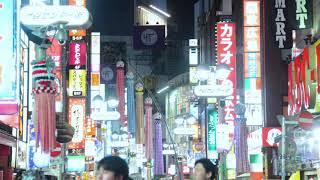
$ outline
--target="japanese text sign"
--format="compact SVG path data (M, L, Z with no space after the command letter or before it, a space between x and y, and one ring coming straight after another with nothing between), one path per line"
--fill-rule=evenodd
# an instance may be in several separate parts
M220 64L225 64L227 65L230 72L229 76L224 80L222 81L228 81L229 84L232 84L232 88L233 90L232 95L231 95L226 98L225 115L225 120L230 122L231 121L233 122L236 117L235 113L234 108L236 104L236 54L235 23L225 22L219 22L221 23L217 23L217 57L218 55L217 63Z

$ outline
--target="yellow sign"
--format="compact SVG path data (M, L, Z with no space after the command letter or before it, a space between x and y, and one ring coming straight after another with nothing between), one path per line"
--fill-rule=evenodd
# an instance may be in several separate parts
M69 96L86 96L86 70L78 69L79 70L72 69L70 70L69 71Z

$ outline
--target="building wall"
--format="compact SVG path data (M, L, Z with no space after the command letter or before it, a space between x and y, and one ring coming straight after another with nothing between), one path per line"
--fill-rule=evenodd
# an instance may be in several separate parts
M101 35L110 35L127 36L132 34L133 27L134 23L134 1L120 0L115 1L113 0L104 0L102 1L94 1L88 2L89 11L91 12L93 20L92 31L97 32L101 32Z
M287 73L287 65L281 57L281 50L275 47L272 41L269 40L272 36L271 24L275 21L271 18L271 5L272 1L267 0L263 0L261 4L265 6L263 8L262 19L263 17L262 26L262 41L264 49L262 51L262 76L264 84L264 99L265 105L264 109L265 125L267 127L273 127L280 126L276 117L276 115L282 114L282 97L287 95L288 89L287 84L288 80Z

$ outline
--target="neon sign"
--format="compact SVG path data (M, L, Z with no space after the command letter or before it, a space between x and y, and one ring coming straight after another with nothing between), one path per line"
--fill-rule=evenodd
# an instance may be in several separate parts
M229 67L230 73L226 80L223 80L222 84L226 84L223 82L225 81L229 82L229 86L232 92L230 93L231 95L226 98L226 105L224 110L225 112L225 120L231 122L233 122L236 117L236 115L234 111L234 107L236 104L236 68L235 70L236 64L236 56L235 58L236 51L235 30L235 23L231 23L221 22L217 24L217 49L218 61L217 59L218 64L225 64Z

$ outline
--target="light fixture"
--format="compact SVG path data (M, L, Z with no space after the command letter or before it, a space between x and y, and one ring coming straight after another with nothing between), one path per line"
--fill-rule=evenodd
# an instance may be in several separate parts
M215 74L217 79L220 80L224 80L228 78L230 74L231 70L229 69L228 65L224 64L218 64L216 67L216 72Z
M163 15L167 17L171 17L171 15L164 11L160 9L153 5L150 5L150 7Z
M159 94L163 92L168 89L169 89L169 86L166 86L161 89L157 91L157 94Z
M197 68L197 76L198 80L203 81L205 81L209 79L210 69L208 65L200 64Z

